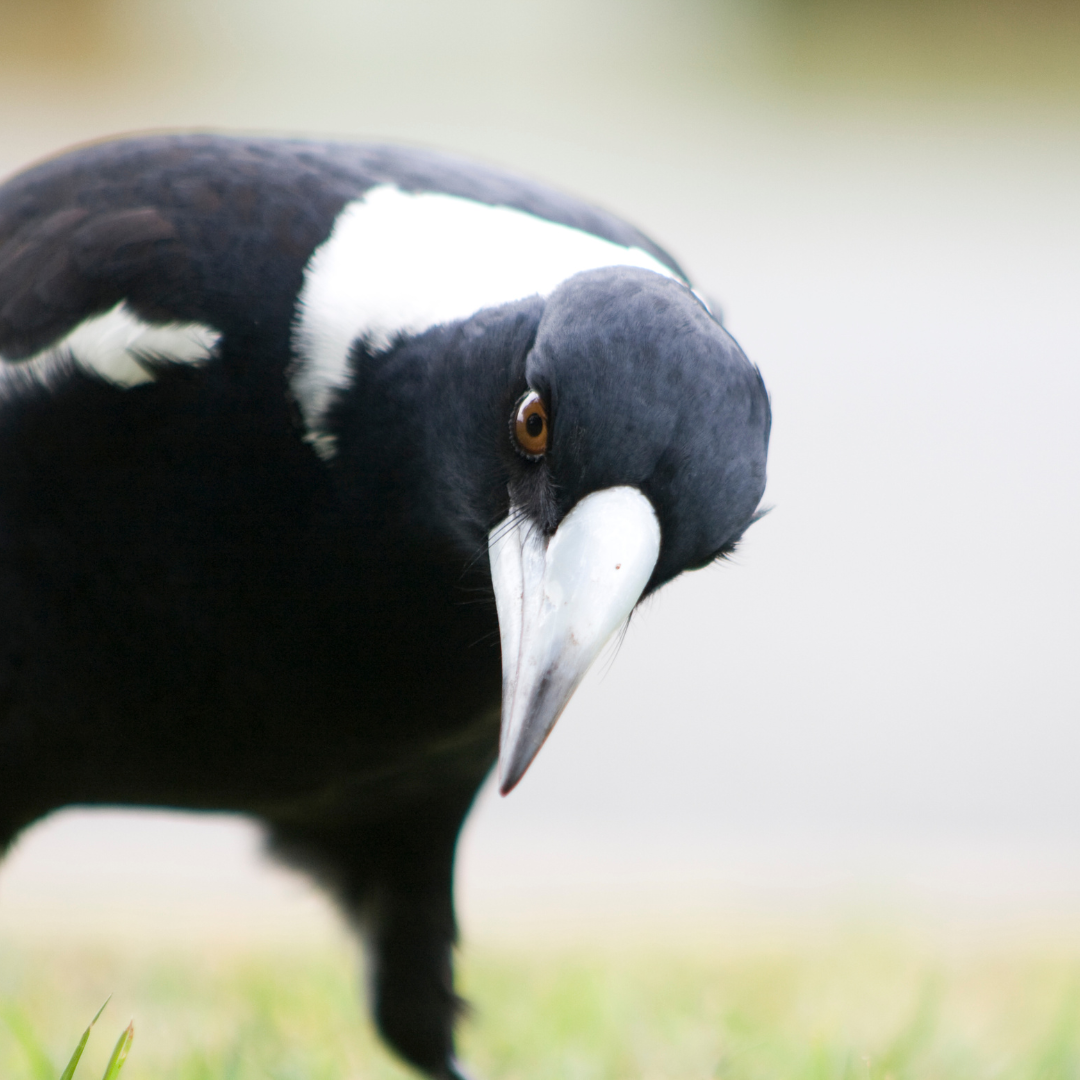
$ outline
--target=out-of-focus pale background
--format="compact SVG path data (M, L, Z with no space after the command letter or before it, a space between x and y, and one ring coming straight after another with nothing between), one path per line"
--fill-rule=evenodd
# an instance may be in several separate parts
M463 839L458 884L466 935L611 928L758 927L886 909L958 931L1080 924L1080 10L1074 4L915 0L463 0L0 0L0 174L75 142L133 129L210 127L393 140L459 150L577 192L637 222L680 258L767 378L775 415L766 519L753 528L732 564L679 579L636 616L617 658L587 680L522 786L506 801L485 791ZM27 832L0 871L0 934L165 933L172 937L316 936L335 930L327 905L302 882L261 862L257 829L243 821L101 811L63 813Z

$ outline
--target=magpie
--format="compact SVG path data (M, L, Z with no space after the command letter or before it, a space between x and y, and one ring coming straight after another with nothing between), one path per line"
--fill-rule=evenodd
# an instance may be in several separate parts
M45 161L0 186L0 851L32 821L62 806L104 804L240 812L264 821L275 855L311 874L334 895L367 944L373 1017L385 1041L410 1064L440 1080L463 1076L455 1055L453 861L457 835L478 789L494 766L504 795L518 783L594 658L643 598L682 572L726 556L755 517L764 486L771 408L761 377L664 249L618 218L528 180L435 152L375 145L172 133L98 142Z

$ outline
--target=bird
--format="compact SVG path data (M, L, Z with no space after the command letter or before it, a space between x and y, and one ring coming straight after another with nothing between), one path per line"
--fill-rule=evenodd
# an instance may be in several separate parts
M479 788L494 769L503 795L518 784L594 659L645 598L678 575L727 557L760 511L772 416L763 378L666 250L620 218L534 181L431 149L225 134L166 133L103 139L31 166L0 185L0 851L33 821L63 806L107 805L240 812L264 823L272 855L312 875L335 899L366 945L372 1017L386 1044L409 1064L437 1080L461 1080L453 1030L464 1005L453 984L455 842Z

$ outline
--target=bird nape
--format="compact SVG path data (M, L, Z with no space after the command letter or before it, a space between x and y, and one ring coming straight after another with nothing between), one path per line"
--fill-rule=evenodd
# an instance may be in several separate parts
M380 146L169 134L93 144L40 164L0 188L0 845L47 811L78 803L241 811L266 822L274 851L330 888L368 945L374 1019L392 1048L431 1077L455 1078L452 877L456 836L478 788L496 762L504 794L520 780L592 661L644 595L729 551L752 519L763 491L771 410L761 378L664 251L623 221L526 180L435 153Z

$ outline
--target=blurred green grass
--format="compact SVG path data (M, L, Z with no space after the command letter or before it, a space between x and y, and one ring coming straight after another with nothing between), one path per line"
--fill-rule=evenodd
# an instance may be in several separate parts
M481 1077L503 1080L603 1080L716 1077L728 1080L934 1080L1073 1080L1080 1075L1080 952L1074 947L995 947L989 943L959 951L921 946L900 933L864 931L773 946L661 945L496 947L468 948L462 955L462 983L475 1008L463 1030L462 1053ZM0 1007L8 1021L33 1031L39 1049L36 1061L8 1026L0 1026L0 1075L6 1080L40 1080L42 1057L61 1064L103 989L115 989L117 1013L133 1012L141 1037L125 1069L124 1080L400 1080L410 1074L382 1051L361 1012L354 959L341 950L126 955L119 949L101 951L0 945ZM86 1075L101 1068L110 1048L107 1040L86 1052Z

